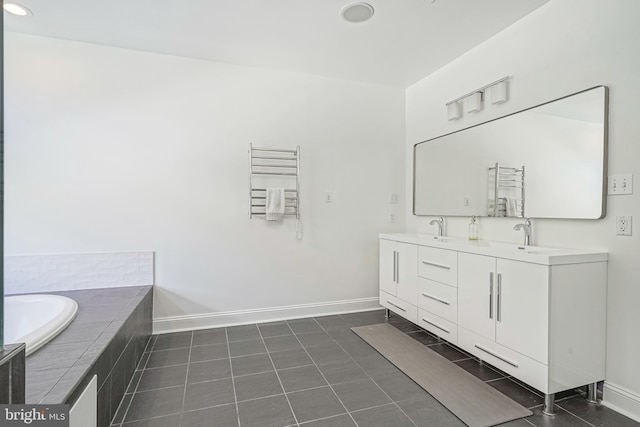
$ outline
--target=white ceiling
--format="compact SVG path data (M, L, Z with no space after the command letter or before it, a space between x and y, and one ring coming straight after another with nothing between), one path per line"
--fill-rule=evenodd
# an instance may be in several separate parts
M368 0L375 9L375 15L370 21L359 24L346 23L338 13L350 0L15 0L31 9L33 16L21 18L5 14L5 30L132 49L268 68L281 69L317 75L402 87L412 84L451 61L550 0L391 0Z

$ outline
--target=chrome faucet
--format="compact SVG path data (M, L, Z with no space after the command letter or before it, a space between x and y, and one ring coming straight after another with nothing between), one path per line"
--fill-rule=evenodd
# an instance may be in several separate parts
M524 231L524 245L526 246L530 246L531 244L532 224L530 220L530 218L526 218L524 223L517 224L514 226L514 230L518 230L523 229Z
M439 219L435 219L431 221L430 220L430 225L438 224L438 236L441 237L444 235L444 218L442 217L437 218Z

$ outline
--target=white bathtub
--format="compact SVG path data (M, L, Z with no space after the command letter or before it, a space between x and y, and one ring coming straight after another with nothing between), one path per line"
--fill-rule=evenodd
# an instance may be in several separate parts
M7 296L4 300L4 344L21 343L26 343L26 355L33 353L65 329L75 318L78 308L77 302L64 296L35 294L29 295Z

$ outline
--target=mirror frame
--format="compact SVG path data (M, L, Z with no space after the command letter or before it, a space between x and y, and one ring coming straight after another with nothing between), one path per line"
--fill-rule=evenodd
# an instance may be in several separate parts
M420 214L416 213L416 150L418 145L471 129L480 126L542 106L558 101L598 88L604 88L604 94L603 149L603 178L601 212L600 216L596 218L572 218L575 219L603 219L606 215L606 203L608 184L608 149L609 119L609 88L604 85L598 85L576 92L542 103L480 123L419 142L413 145L413 173L412 210L413 216L437 216L460 217L468 217L472 215L456 215L436 213L428 214ZM533 218L556 219L573 219L567 217L563 218L551 217L530 217ZM489 217L489 215L474 215L482 217ZM504 218L496 216L490 218ZM519 218L517 217L503 217L506 218Z

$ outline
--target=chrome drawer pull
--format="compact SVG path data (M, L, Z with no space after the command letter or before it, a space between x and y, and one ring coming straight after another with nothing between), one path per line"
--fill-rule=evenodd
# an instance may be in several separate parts
M423 321L428 324L442 331L443 331L448 334L450 333L450 331L434 323L423 318L422 317L422 321Z
M516 368L520 367L519 366L518 364L510 361L498 355L493 352L486 349L476 344L475 343L475 347L480 350L504 362Z
M451 267L447 265L436 263L424 260L422 262L423 264L432 266L449 270L451 269Z
M431 295L424 293L422 293L422 296L436 301L442 303L446 305L450 305L450 302L447 301Z
M387 299L387 303L400 310L404 312L406 312L406 309L403 308L395 304L388 300Z

